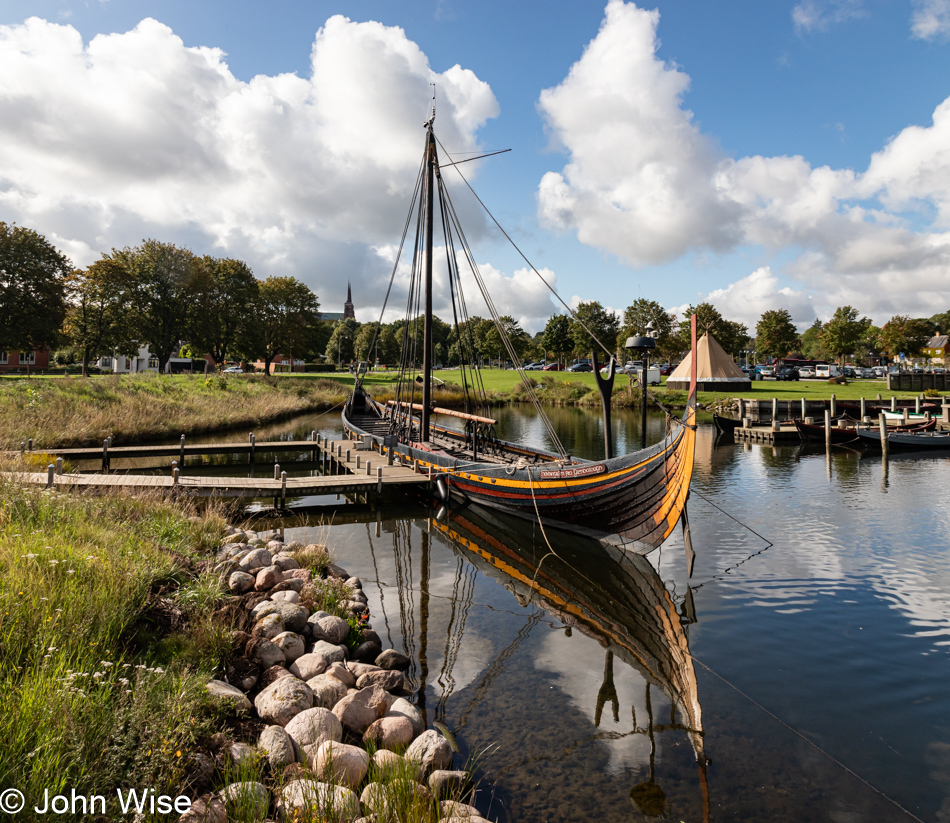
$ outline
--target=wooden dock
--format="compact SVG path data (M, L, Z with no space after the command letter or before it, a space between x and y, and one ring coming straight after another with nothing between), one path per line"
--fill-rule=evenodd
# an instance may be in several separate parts
M762 443L767 444L790 443L800 442L801 438L795 424L781 423L777 431L773 431L772 425L754 425L746 428L742 427L734 429L735 442Z
M86 489L104 491L122 489L134 491L156 490L206 497L273 498L276 506L284 506L288 497L336 494L351 494L379 497L387 487L408 488L432 483L430 477L398 462L389 465L386 456L367 448L354 440L275 441L289 451L313 451L323 469L323 474L306 477L289 477L275 464L275 478L213 477L185 474L177 465L167 474L91 473L64 473L53 465L45 472L6 472L7 478L27 484L78 491ZM233 444L212 444L191 447L196 454L219 453ZM45 449L43 453L82 459L86 451ZM169 447L125 447L136 454L124 456L142 456L144 448L165 449ZM271 444L256 444L261 451L266 451ZM116 449L111 449L109 457L115 456Z

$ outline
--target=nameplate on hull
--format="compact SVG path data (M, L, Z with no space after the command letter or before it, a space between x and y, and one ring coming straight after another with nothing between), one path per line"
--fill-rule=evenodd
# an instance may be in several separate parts
M577 478L600 474L606 471L606 466L603 464L586 465L556 470L548 469L542 469L539 476L543 480L568 479Z

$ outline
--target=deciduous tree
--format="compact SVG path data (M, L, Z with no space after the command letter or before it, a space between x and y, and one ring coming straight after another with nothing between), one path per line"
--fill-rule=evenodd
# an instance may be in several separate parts
M220 259L205 255L196 264L195 294L192 302L188 336L192 350L205 354L210 354L215 363L219 365L249 347L247 338L252 334L252 313L259 294L259 284L252 271L243 261L229 258Z
M869 318L859 318L857 310L850 306L843 306L837 308L831 320L824 325L821 334L821 342L824 349L833 357L839 360L839 364L843 367L846 356L854 353L858 348L866 333L867 328L871 325Z
M25 352L53 346L58 338L66 311L65 291L67 278L72 268L68 260L41 235L30 229L0 222L0 350Z
M726 352L734 357L738 357L750 340L747 327L739 322L726 320L711 303L702 303L695 307L690 306L684 312L679 325L680 351L688 351L690 347L690 318L693 313L697 313L697 331L700 336L707 332L713 336Z
M757 353L762 356L778 359L785 357L800 344L800 338L788 311L784 309L770 310L763 313L756 327L755 345Z
M614 347L619 329L620 323L616 314L603 308L600 302L596 301L580 302L575 311L575 316L570 321L571 335L573 342L573 352L584 353L591 351L594 346L601 344L609 351ZM592 334L597 342L591 338Z
M569 317L565 315L555 314L548 321L542 335L542 344L546 352L551 351L559 362L563 356L573 350L573 339L571 334L570 321Z
M896 359L899 353L904 353L910 357L918 355L931 337L931 325L926 319L912 318L907 315L895 315L880 329L880 337L881 347L889 352L891 359Z
M271 365L276 355L280 354L290 359L291 363L296 355L305 355L313 350L315 343L314 336L320 333L318 316L319 304L317 297L308 286L292 277L272 276L260 282L253 320L256 324L255 350L265 363L265 373L269 374ZM348 321L357 326L356 321Z

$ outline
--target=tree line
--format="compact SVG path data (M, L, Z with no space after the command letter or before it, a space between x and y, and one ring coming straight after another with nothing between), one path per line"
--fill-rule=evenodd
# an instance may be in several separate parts
M141 346L147 347L163 373L170 358L181 352L183 356L202 357L208 355L219 365L229 360L264 360L268 371L276 354L288 356L310 352L324 345L331 332L319 321L319 302L315 294L296 278L273 276L259 281L244 261L195 254L188 249L148 238L140 246L115 249L84 269L74 268L66 257L34 230L0 222L0 350L30 350L59 347L71 350L86 375L89 363L106 354L132 354Z
M86 372L90 363L105 354L130 354L146 345L163 372L171 356L209 357L215 364L263 360L267 373L276 355L313 361L320 357L337 366L357 359L392 365L404 360L421 363L421 318L378 325L349 319L330 324L320 320L318 297L303 283L292 277L271 276L260 281L244 261L196 254L187 249L148 238L140 246L115 249L84 269L74 268L63 254L34 230L0 222L0 351L24 351L59 347L68 349ZM688 307L679 318L657 302L640 297L621 314L607 310L597 301L580 302L573 316L552 314L542 331L530 336L511 315L499 319L516 354L523 360L588 356L592 348L591 334L622 361L626 339L651 327L657 344L655 357L673 362L690 348L690 314L697 313L700 334L710 331L727 353L739 360L753 352L758 359L800 356L809 359L853 359L862 364L881 353L917 355L936 331L950 329L950 311L921 319L898 314L878 329L852 306L839 307L828 322L817 321L800 335L786 309L764 311L752 337L744 324L726 319L710 302ZM472 357L483 362L506 359L509 353L493 321L475 316L455 326L433 317L433 353L436 364L455 365Z

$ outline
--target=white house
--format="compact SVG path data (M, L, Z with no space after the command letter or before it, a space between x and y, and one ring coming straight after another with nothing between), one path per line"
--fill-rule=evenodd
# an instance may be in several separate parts
M95 363L102 369L110 369L115 373L128 374L148 371L158 372L158 358L152 355L147 347L140 347L136 356L130 357L123 355L103 356ZM172 356L166 365L165 373L184 371L191 371L192 359Z

